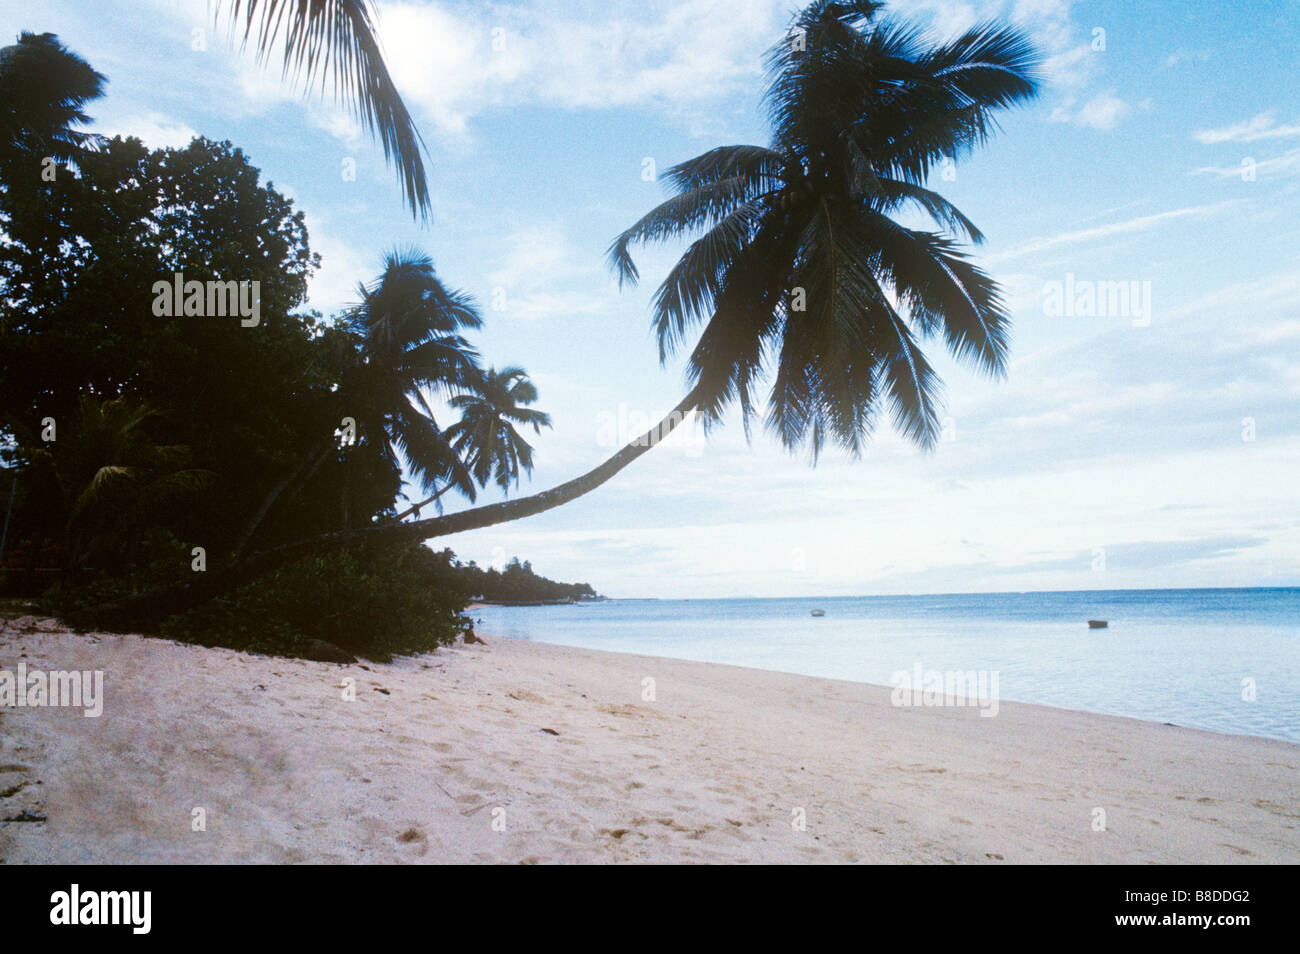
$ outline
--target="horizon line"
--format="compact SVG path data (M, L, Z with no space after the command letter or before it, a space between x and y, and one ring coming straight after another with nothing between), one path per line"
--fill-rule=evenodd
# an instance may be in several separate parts
M724 600L745 599L749 600L826 599L914 598L927 597L1007 595L1042 595L1072 593L1172 592L1271 590L1300 590L1300 583L1294 584L1262 586L1136 587L1117 587L1097 589L1004 590L984 591L958 591L927 593L900 593L774 596L734 595L730 596L678 597L641 596L623 597L602 595L604 600L689 601Z

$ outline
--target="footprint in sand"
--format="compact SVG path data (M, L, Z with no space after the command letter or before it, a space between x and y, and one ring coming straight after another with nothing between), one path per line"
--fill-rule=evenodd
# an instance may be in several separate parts
M27 781L21 781L16 784L5 788L0 788L0 799L7 799L17 794L29 784Z
M416 825L407 829L396 836L397 842L406 847L408 854L417 857L422 856L428 852L428 836L420 826Z
M1300 813L1297 813L1294 806L1287 806L1264 799L1256 799L1254 803L1255 807L1269 812L1282 817L1295 818L1300 818Z
M515 689L505 693L508 697L516 700L540 704L544 704L548 701L538 694L524 689Z
M0 779L0 799L7 799L19 793L30 784L31 779ZM24 772L30 771L30 766L14 763L0 765L0 774Z

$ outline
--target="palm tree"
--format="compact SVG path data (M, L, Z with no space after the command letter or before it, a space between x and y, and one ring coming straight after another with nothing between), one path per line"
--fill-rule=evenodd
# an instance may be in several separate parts
M765 96L774 131L771 146L724 146L682 163L666 173L676 193L616 239L609 254L622 282L638 279L630 246L706 230L687 249L655 296L654 323L665 359L698 322L705 325L689 360L690 391L663 420L591 471L538 494L409 522L333 533L263 551L193 582L100 609L109 621L194 605L297 558L361 542L395 544L444 536L511 521L552 509L594 490L659 443L696 411L715 424L728 406L737 404L747 426L755 410L754 387L770 372L767 422L788 449L805 445L815 456L828 438L859 454L884 404L904 434L926 447L937 434L939 382L920 347L920 339L941 334L950 351L993 375L1006 370L1008 321L995 283L969 261L958 243L983 237L962 212L924 184L934 165L983 144L995 127L994 113L1034 95L1036 54L1022 33L990 23L943 44L929 45L916 29L877 16L883 4L867 0L839 3L815 0L768 55L772 79ZM907 229L890 217L909 205L927 212L945 231Z
M492 367L474 381L471 390L453 397L449 404L461 412L461 418L446 431L453 447L462 457L481 487L494 479L503 492L508 492L512 482L517 488L521 470L531 475L533 465L532 446L521 436L515 425L531 426L537 435L542 427L551 427L550 414L525 406L536 403L538 391L522 367L512 366L499 371Z
M451 398L449 404L461 412L460 420L446 429L445 436L480 487L494 480L507 494L512 483L517 487L521 470L531 475L533 464L532 447L519 433L515 425L533 426L534 434L551 425L550 415L527 406L538 400L538 390L521 367L508 367L499 372L493 367L472 377L467 390ZM437 501L455 485L447 484L431 496L413 505L394 519L400 521Z
M188 446L162 443L156 438L155 424L165 416L152 406L123 397L105 400L84 394L80 399L74 431L46 447L33 440L25 441L26 446L40 448L30 453L29 469L34 479L44 484L43 499L49 502L46 519L62 526L66 566L74 571L88 561L118 553L129 555L145 530L177 515L174 509L208 487L216 476L211 471L190 467L191 452Z
M82 109L88 102L101 96L105 79L84 60L61 45L55 35L23 32L16 43L0 50L0 163L50 157L61 163L75 163L82 151L95 145L99 137L74 128L91 121Z
M408 473L427 494L441 484L452 484L472 501L476 497L473 478L437 422L429 398L438 396L451 397L456 390L479 380L478 356L460 332L481 326L482 320L468 295L445 287L437 276L430 257L415 249L396 250L386 257L383 273L372 285L359 287L361 301L346 318L360 341L361 364L352 385L343 387L358 403L356 418L360 435L370 436L392 463L405 466Z
M483 487L492 479L507 493L512 483L517 487L521 468L530 475L533 467L532 448L516 429L515 424L531 425L536 435L543 426L551 427L549 414L527 407L538 400L537 389L522 368L511 366L498 372L492 367L475 382L472 391L452 397L451 406L461 411L461 419L449 428L447 434L457 452L463 456L476 480Z
M357 423L357 440L371 444L391 466L404 467L425 494L442 484L443 490L456 488L472 501L476 494L474 480L434 417L429 401L431 396L448 396L478 378L477 355L459 332L482 325L472 301L461 292L447 289L437 277L431 258L412 247L387 254L382 274L371 284L358 286L359 303L344 316L344 323L356 341L356 361L340 388L339 406ZM236 538L230 559L239 560L277 501L286 493L306 483L327 458L340 450L335 434L323 434L289 473L270 489Z
M983 144L992 126L991 113L1034 94L1032 47L1018 31L983 25L940 47L926 45L916 30L876 19L878 2L813 3L796 22L801 42L779 43L768 56L774 78L766 96L774 132L771 147L744 145L717 148L667 170L675 194L619 236L609 252L621 281L637 281L630 245L702 231L656 291L653 320L662 360L674 353L697 323L705 325L689 357L688 374L707 422L716 421L728 405L737 404L748 429L760 380L770 380L766 423L788 449L807 445L814 459L829 438L857 456L886 404L898 429L921 446L931 446L939 431L938 379L921 348L920 340L941 334L950 351L994 376L1005 372L1009 321L995 283L960 251L958 240L983 241L980 232L955 206L924 184L934 164ZM919 208L947 232L907 229L894 216L905 207Z
M428 217L430 202L422 155L424 144L383 60L370 0L215 0L215 14L219 18L223 8L228 9L233 32L238 33L242 24L242 45L253 39L258 63L266 64L273 47L280 44L284 77L299 77L306 92L319 80L322 93L330 80L336 99L346 102L368 132L381 141L386 158L395 165L413 216Z

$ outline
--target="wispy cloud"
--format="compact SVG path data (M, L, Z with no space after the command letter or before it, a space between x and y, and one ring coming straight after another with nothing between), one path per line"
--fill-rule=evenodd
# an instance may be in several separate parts
M1247 158L1235 165L1201 167L1192 171L1192 175L1213 175L1223 178L1237 178L1249 171L1257 178L1290 173L1300 173L1300 147L1276 157L1262 160Z
M1238 534L1196 538L1187 540L1139 541L1109 545L1104 549L1107 566L1117 569L1149 569L1179 566L1197 560L1217 559L1233 555L1244 549L1264 545L1268 538ZM998 567L993 572L1010 574L1059 570L1088 570L1096 554L1090 549L1057 559Z
M505 251L497 265L487 276L492 288L488 307L509 317L533 321L595 312L610 304L609 284L600 269L600 263L576 249L565 231L556 224L518 226L504 239Z
M1201 130L1194 133L1194 139L1203 144L1218 144L1228 142L1245 143L1271 139L1300 137L1300 124L1277 125L1274 113L1270 111L1256 115L1250 119L1223 127Z
M307 213L305 218L312 249L321 255L321 266L308 281L308 305L329 315L359 301L358 283L371 280L379 274L382 264L379 258L364 253L339 237L340 232L326 216Z
M636 3L625 1L599 4L543 4L532 8L391 2L379 5L380 29L390 68L407 101L432 118L437 129L453 135L465 134L470 118L495 106L544 105L575 109L657 105L679 114L691 103L715 102L754 84L761 74L760 54L780 32L787 13L781 0L762 0L738 7L721 1Z
M1171 221L1191 217L1201 217L1219 213L1236 204L1232 199L1222 202L1192 206L1153 214L1086 229L1064 232L1051 236L1045 236L1032 239L1007 251L990 256L985 260L991 263L1008 261L1062 246L1098 240L1117 235L1151 230Z

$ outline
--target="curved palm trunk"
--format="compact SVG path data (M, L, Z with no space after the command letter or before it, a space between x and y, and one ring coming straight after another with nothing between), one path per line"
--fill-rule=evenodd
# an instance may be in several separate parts
M336 531L252 554L241 560L231 561L197 575L191 581L171 585L75 612L66 619L77 627L101 626L112 629L155 620L193 607L242 586L286 564L306 557L323 555L353 545L398 545L459 533L528 517L560 506L594 490L666 438L698 404L694 389L659 423L589 472L538 494L408 523L396 523Z
M431 496L420 502L412 506L402 513L393 518L392 522L399 522L412 514L417 512L424 507L434 502L451 489L455 485L449 484Z

